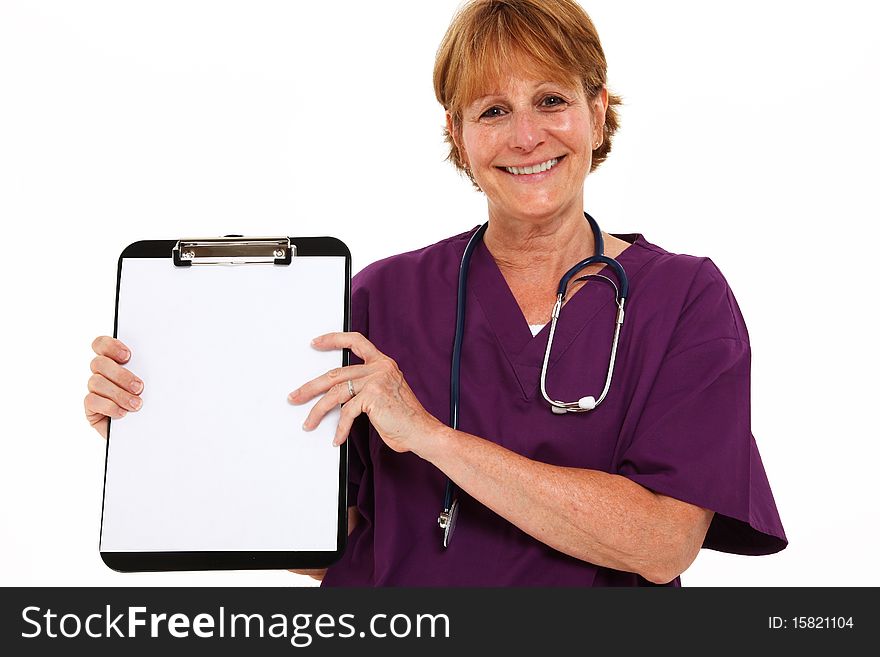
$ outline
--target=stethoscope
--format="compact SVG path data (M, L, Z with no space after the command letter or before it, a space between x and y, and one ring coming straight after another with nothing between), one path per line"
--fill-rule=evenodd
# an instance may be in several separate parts
M610 388L620 332L624 319L624 307L628 292L628 279L622 266L614 259L604 255L604 245L601 231L597 223L588 213L583 212L593 231L595 250L594 255L579 262L568 270L561 279L557 291L557 298L551 314L550 328L541 371L540 384L542 395L549 405L553 413L558 414L586 412L595 409L605 398ZM614 270L619 286L611 279L601 274L588 274L574 280L579 283L591 277L602 278L614 287L617 310L609 364L604 387L599 397L585 396L574 402L565 402L552 399L547 393L546 380L552 345L557 323L569 283L583 268L596 263L608 265ZM451 401L450 424L452 429L458 429L461 351L464 329L467 279L471 256L477 245L482 239L488 226L488 222L478 228L467 244L461 262L458 280L456 322L451 372ZM447 477L443 511L437 520L443 533L443 548L448 547L455 528L458 512L458 486Z

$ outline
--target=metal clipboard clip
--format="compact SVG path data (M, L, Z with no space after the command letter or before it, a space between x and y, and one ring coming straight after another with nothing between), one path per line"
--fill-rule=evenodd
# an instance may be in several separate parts
M179 240L171 251L174 265L178 267L187 267L193 265L216 265L263 264L290 265L297 247L290 242L289 237L262 237L246 238L242 236L226 236L215 238L192 238Z

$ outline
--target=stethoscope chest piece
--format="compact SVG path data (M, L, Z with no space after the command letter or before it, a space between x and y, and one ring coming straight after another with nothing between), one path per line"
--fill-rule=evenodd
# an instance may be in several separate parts
M579 409L585 411L593 410L597 404L596 399L592 396L587 396L580 399L576 403ZM563 415L570 412L574 412L566 408L555 405L551 405L551 411L555 414Z
M438 519L438 523L443 533L443 547L447 548L451 540L455 527L458 513L459 503L457 497L451 504L448 510L444 510L440 515Z

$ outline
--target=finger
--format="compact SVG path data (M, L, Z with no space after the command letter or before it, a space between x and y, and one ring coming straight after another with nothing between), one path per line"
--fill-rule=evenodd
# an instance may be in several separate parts
M96 374L100 374L118 386L135 394L139 394L143 391L144 385L142 381L128 370L107 356L96 356L91 362L91 371Z
M93 341L92 346L93 351L99 355L109 357L119 363L125 363L130 359L131 353L127 346L117 339L107 336L100 336Z
M374 368L365 364L359 364L332 369L325 374L312 380L290 393L288 397L291 403L304 403L325 392L338 383L366 376L372 372Z
M337 332L335 333L330 333L319 336L312 341L312 346L320 350L327 350L348 348L360 358L366 362L377 358L383 355L369 340L360 333L356 332Z
M335 385L323 396L319 400L313 407L309 413L303 425L303 429L309 431L318 426L325 415L331 410L341 404L350 401L352 397L348 389L347 382L342 382Z
M126 409L122 408L110 399L101 396L91 391L85 398L84 405L87 417L93 426L102 419L106 417L117 419L124 417L127 413Z
M344 443L347 439L351 431L355 419L363 412L362 407L361 400L353 398L350 402L344 404L341 409L339 422L337 426L333 441L333 446L338 446Z
M89 419L91 426L100 434L102 438L107 439L109 432L109 426L110 418L103 416L99 416L94 422L90 417Z
M326 574L327 570L326 568L322 569L302 569L298 570L294 569L288 569L289 572L301 575L305 575L317 580L322 580Z
M110 381L100 374L94 374L89 378L88 387L89 391L114 402L120 407L130 411L136 411L140 409L142 405L142 400L139 396L131 394Z

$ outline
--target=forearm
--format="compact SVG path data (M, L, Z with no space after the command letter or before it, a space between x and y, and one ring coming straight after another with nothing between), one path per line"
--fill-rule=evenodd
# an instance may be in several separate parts
M424 441L416 453L442 470L464 491L536 539L562 552L597 565L638 573L652 581L669 581L686 568L698 551L711 514L706 513L705 528L698 522L689 536L682 528L692 525L689 518L678 518L683 503L656 494L624 477L598 471L549 465L531 460L481 438L443 427L431 439Z

